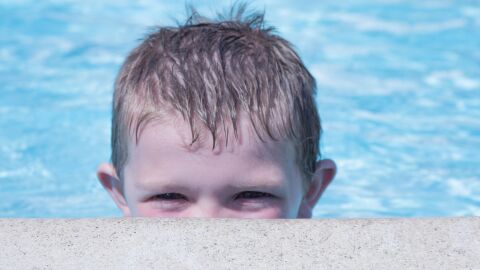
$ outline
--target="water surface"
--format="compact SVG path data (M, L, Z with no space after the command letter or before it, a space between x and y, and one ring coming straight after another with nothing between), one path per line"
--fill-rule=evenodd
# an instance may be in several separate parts
M480 1L357 1L346 4L335 1L272 1L254 1L251 6L266 10L267 23L277 27L278 33L292 41L317 80L319 92L317 99L323 124L322 153L337 162L339 169L338 175L316 208L314 217L395 217L480 215ZM95 178L96 164L109 160L110 110L113 80L123 59L152 25L171 25L185 18L184 3L171 1L0 1L0 217L79 217L120 216L119 212ZM210 16L218 10L217 1L193 1L200 11ZM226 8L230 0L221 5Z

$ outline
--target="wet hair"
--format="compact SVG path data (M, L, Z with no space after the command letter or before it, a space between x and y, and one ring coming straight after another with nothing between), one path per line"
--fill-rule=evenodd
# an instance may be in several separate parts
M267 138L278 140L282 138L290 139L294 143L296 151L296 160L305 179L309 179L315 170L316 159L320 156L319 144L321 133L320 120L314 99L316 88L315 80L289 42L276 34L275 28L265 26L264 12L247 12L245 3L233 6L226 16L220 15L215 19L206 18L191 7L186 23L172 27L158 27L146 36L139 46L132 51L123 64L117 76L114 88L111 143L112 149L112 162L120 178L123 178L123 169L128 157L127 145L129 138L134 138L137 143L142 130L148 122L163 115L168 117L168 112L176 112L190 125L192 145L199 139L199 128L208 129L212 136L214 148L221 131L227 140L231 134L237 138L238 118L243 111L247 115L258 137L263 141Z

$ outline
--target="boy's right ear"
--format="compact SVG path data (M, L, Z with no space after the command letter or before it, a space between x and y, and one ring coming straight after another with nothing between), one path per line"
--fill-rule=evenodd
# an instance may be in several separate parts
M104 188L105 188L125 217L131 216L130 210L127 203L124 195L123 190L122 184L119 178L113 165L109 163L102 163L97 169L97 177L101 183Z

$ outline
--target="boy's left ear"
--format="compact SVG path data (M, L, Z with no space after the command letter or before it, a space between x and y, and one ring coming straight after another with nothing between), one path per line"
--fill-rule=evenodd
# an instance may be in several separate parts
M309 186L303 198L298 214L298 218L311 218L313 209L323 193L328 186L334 178L337 170L336 165L334 161L329 159L325 159L316 162L316 169Z

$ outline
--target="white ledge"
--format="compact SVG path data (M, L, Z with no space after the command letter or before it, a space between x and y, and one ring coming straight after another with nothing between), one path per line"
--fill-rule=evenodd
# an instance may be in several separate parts
M379 219L362 219L340 220L333 219L313 220L235 220L175 219L0 219L0 269L478 269L480 269L480 217L464 218Z

